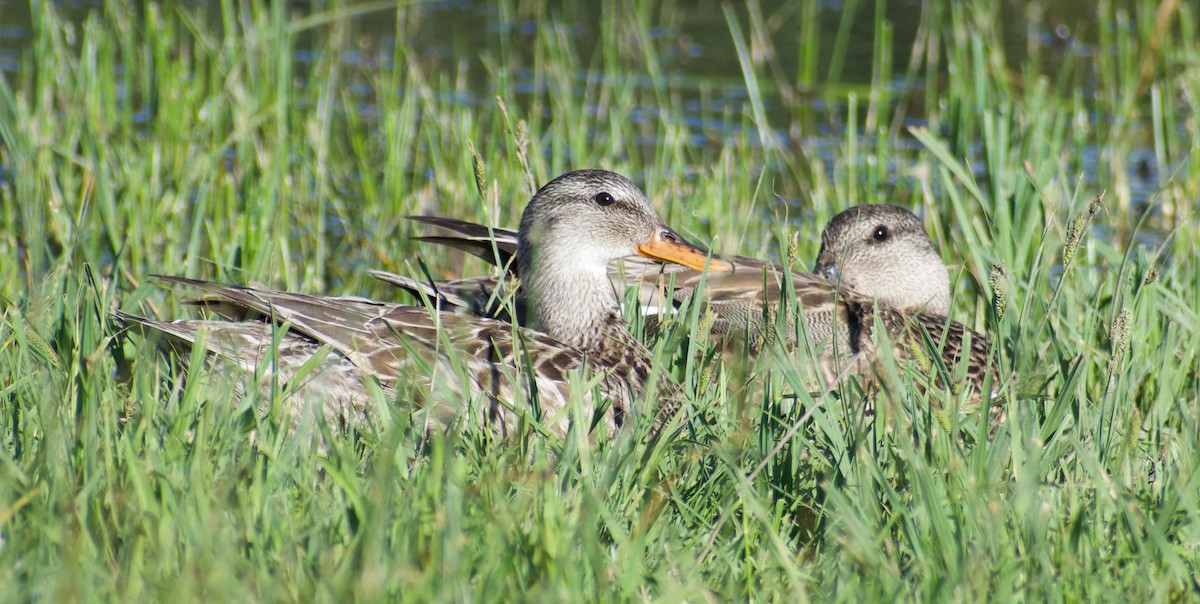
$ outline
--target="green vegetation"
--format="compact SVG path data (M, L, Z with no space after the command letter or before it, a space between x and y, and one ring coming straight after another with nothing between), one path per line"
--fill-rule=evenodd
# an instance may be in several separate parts
M1002 51L1003 22L992 2L924 3L909 63L893 62L892 28L876 17L872 84L838 82L852 32L817 28L815 2L764 15L757 3L707 16L725 22L743 73L737 82L678 76L670 64L682 43L670 29L695 8L677 3L604 2L598 21L533 0L499 2L501 18L539 24L533 35L505 29L441 59L405 45L439 24L422 10L375 7L297 17L283 8L225 2L132 12L116 1L72 26L48 3L35 3L34 34L18 72L0 80L0 295L0 600L150 599L687 600L1101 599L1113 593L1148 601L1197 597L1200 566L1200 267L1197 13L1187 3L1098 3L1090 53L1054 53L1033 41L1019 59ZM419 255L438 276L475 274L485 267L412 242L404 214L433 212L512 226L535 185L577 167L604 167L633 177L678 230L723 252L781 257L795 231L799 259L815 257L821 225L848 204L889 201L921 208L958 285L954 316L995 339L1014 378L1003 396L1007 422L991 441L979 416L936 414L919 392L903 390L869 418L855 389L819 398L802 391L804 367L778 362L743 389L740 368L703 369L680 343L694 320L651 344L697 398L692 430L650 447L629 437L558 443L530 434L499 443L475 431L424 440L406 408L391 408L392 423L351 436L331 435L325 452L289 435L283 415L231 397L228 382L197 368L186 379L140 338L118 335L111 308L168 317L189 314L181 297L146 280L156 272L314 292L399 297L365 275L369 267L411 272ZM1131 186L1145 149L1158 184L1144 212ZM843 143L820 155L804 144L832 120L845 122ZM395 41L357 37L354 18L394 21ZM744 108L713 109L722 86L746 89ZM772 42L798 35L797 57L779 57ZM1020 18L1048 31L1038 8ZM571 28L588 28L594 44L578 43ZM847 109L822 114L817 101Z

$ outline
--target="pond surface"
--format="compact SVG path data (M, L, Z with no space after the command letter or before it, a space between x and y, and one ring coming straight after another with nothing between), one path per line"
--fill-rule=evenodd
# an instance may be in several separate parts
M789 0L762 0L750 14L757 15L770 40L757 51L770 53L768 62L777 82L790 82L793 88L764 90L765 111L776 133L775 144L800 144L827 166L833 166L833 153L844 143L850 95L864 99L870 92L875 63L876 2L824 0L815 5ZM695 132L689 143L695 146L715 145L732 125L711 117L746 111L750 100L728 19L719 1L665 2L658 14L663 22L648 24L651 36L662 43L661 67L674 87L693 94L683 105L687 122ZM408 55L466 77L452 99L469 107L492 102L496 93L484 62L502 49L519 55L531 47L546 21L521 15L531 12L508 2L476 2L450 0L419 3L408 8L422 24L402 41ZM998 7L1007 65L1019 67L1031 52L1037 52L1050 75L1062 60L1104 52L1097 45L1096 4L1086 0L1063 0L1044 3L1002 2ZM893 104L906 103L903 126L924 126L922 80L904 77L926 6L915 0L880 3L892 40ZM395 9L364 10L351 20L350 50L342 60L359 66L390 63L397 43ZM580 57L591 57L600 43L600 24L619 2L554 3L527 2L554 16L557 28L576 43ZM11 76L19 72L24 52L32 42L33 27L30 2L0 0L0 74ZM1126 164L1134 204L1145 204L1158 189L1159 169L1152 148L1134 148ZM816 18L815 31L822 33L814 48L820 60L807 75L801 65L806 48L795 29L800 18ZM76 26L76 36L90 14L103 8L100 2L77 0L56 3L58 10ZM295 58L298 66L313 62L320 34L318 26L299 35ZM1094 179L1101 150L1086 146L1075 160L1088 185L1105 188ZM517 93L533 93L540 82L529 69L507 74ZM371 90L364 84L347 92L361 97L363 115L373 114ZM219 18L219 2L189 2L187 8ZM294 19L312 16L313 7L295 2L288 7ZM967 157L980 180L988 178L979 157ZM580 86L601 75L583 68L578 75ZM644 120L656 120L656 106L634 113ZM893 172L904 173L906 166L893 166ZM982 149L969 149L965 152L982 155ZM652 88L649 80L637 84Z

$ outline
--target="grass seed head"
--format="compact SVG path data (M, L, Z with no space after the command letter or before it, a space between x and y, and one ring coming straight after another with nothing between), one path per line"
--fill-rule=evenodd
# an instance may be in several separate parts
M1080 214L1072 222L1068 231L1063 253L1063 269L1066 270L1072 265L1075 255L1082 240L1084 232L1086 228L1087 218L1084 214Z
M1154 283L1158 281L1160 275L1158 269L1154 266L1149 266L1145 272L1143 281L1145 285L1149 285Z
M472 155L473 165L473 171L477 190L481 198L485 197L486 181L486 165L483 158L478 152L472 143L468 141L468 147Z
M993 307L998 321L1002 320L1006 311L1008 300L1008 277L1006 269L1001 265L997 264L992 266L989 276L989 283L991 287L993 296Z
M1128 341L1132 314L1130 308L1123 308L1118 314L1113 323L1110 334L1111 346L1111 358L1109 364L1109 370L1110 374L1115 373L1120 367L1122 363Z
M1094 217L1100 212L1103 207L1102 202L1105 192L1101 191L1089 204L1088 211L1089 217Z

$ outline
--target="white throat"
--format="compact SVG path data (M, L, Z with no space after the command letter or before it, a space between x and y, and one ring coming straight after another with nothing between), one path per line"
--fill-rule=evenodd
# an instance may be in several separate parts
M533 327L560 341L587 352L604 340L604 332L612 326L614 317L619 317L618 302L607 274L607 265L590 254L582 254L575 250L561 252L557 255L543 248L534 252L531 266L522 266L522 286L527 307L527 319Z

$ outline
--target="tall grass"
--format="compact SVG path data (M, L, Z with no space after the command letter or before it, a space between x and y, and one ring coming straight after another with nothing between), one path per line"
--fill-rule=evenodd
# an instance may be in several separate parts
M708 18L723 21L741 76L734 82L681 75L677 31L691 4L606 2L594 12L512 0L496 5L503 22L537 24L532 34L514 25L445 57L421 49L448 26L423 8L375 6L297 16L281 4L217 3L136 11L114 2L74 25L40 2L20 72L0 81L0 291L5 301L0 336L0 581L2 599L664 599L1102 599L1195 598L1200 516L1200 417L1197 412L1200 270L1194 202L1200 189L1194 103L1200 96L1195 12L1191 5L1098 4L1090 52L1051 53L1033 41L1023 58L1003 53L1004 27L1052 28L1033 10L1027 23L1005 22L993 3L924 4L914 46L896 49L884 3L845 3L843 26L822 32L811 4L726 8ZM930 396L952 409L948 396L905 388L867 414L863 394L851 385L825 397L808 394L803 363L777 349L751 368L723 360L690 333L705 327L694 312L650 345L695 398L690 426L665 441L548 439L530 432L500 443L478 429L427 438L404 406L389 407L389 421L354 435L329 434L323 451L289 435L287 418L231 396L229 378L202 368L179 372L147 343L121 333L108 314L114 307L166 317L188 314L175 295L146 281L149 273L168 273L321 293L396 296L364 275L369 267L411 272L418 254L439 277L484 271L478 262L414 244L404 214L434 212L512 226L534 187L566 169L602 166L634 177L670 224L726 253L812 259L822 223L851 203L894 202L921 208L956 282L954 317L988 334L1000 348L1007 422L993 435L980 415L935 412ZM842 72L853 20L868 11L875 74L866 84L822 80ZM1158 185L1144 206L1132 187L1148 149ZM394 39L363 38L354 25L363 15L396 23ZM813 134L833 125L843 140Z

